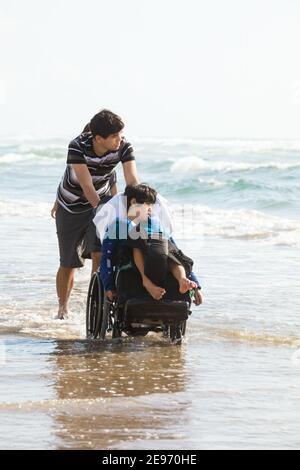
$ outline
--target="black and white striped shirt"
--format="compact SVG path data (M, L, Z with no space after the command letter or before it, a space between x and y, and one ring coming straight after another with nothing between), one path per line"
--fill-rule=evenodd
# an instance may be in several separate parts
M87 132L82 134L70 142L68 149L67 166L57 191L57 197L58 203L71 213L80 213L85 212L91 209L91 205L87 200L79 183L71 164L86 164L91 175L94 187L100 197L109 194L110 186L115 178L115 168L119 161L123 163L134 160L133 149L130 143L123 139L118 150L114 151L108 151L100 157L95 154L92 142L93 138L91 133Z

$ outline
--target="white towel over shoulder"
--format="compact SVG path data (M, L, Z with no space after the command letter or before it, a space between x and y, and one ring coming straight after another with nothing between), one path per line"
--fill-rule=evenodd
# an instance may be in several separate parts
M122 220L127 220L127 199L124 193L119 193L106 202L97 213L93 220L97 230L97 234L102 244L107 229L115 224L117 219ZM163 231L170 236L173 234L173 229L170 212L167 201L164 197L157 193L156 203L152 207L152 213L154 217L158 217Z

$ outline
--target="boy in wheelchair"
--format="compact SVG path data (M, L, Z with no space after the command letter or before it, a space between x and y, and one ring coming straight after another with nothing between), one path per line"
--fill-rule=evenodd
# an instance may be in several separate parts
M163 228L158 217L152 213L152 209L157 199L157 192L146 184L140 184L132 186L127 186L123 195L127 198L127 218L116 217L113 227L108 227L102 242L102 254L100 268L100 275L107 298L112 301L117 299L119 305L130 298L148 298L158 300L183 300L190 303L192 295L194 296L194 303L199 306L202 302L201 289L198 279L192 271L193 261L179 250L174 240Z

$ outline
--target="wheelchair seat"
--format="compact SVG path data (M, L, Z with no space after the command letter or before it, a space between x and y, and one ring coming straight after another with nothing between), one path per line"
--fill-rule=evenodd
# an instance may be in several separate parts
M179 293L178 283L170 272L166 278L164 286L166 293L162 300L154 300L143 286L140 274L133 264L128 264L117 269L116 278L117 301L111 302L105 297L103 286L99 272L93 274L88 291L86 314L86 333L88 338L97 338L104 339L110 331L113 338L121 337L123 333L133 336L141 335L145 336L149 331L162 332L164 336L169 337L173 343L180 344L186 330L186 322L190 313L191 300L188 293L184 294Z
M147 325L161 325L172 324L185 321L188 319L189 306L188 302L182 301L160 301L144 299L138 299L134 298L126 301L124 308L124 321L130 324L139 323Z

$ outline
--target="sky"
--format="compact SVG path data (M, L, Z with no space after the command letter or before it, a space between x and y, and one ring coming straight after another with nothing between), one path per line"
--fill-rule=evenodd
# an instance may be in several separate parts
M300 35L300 0L84 0L0 0L0 136L57 137L73 138L99 109L106 107L121 115L126 123L126 134L135 137L213 138L300 138L300 59L299 55Z

